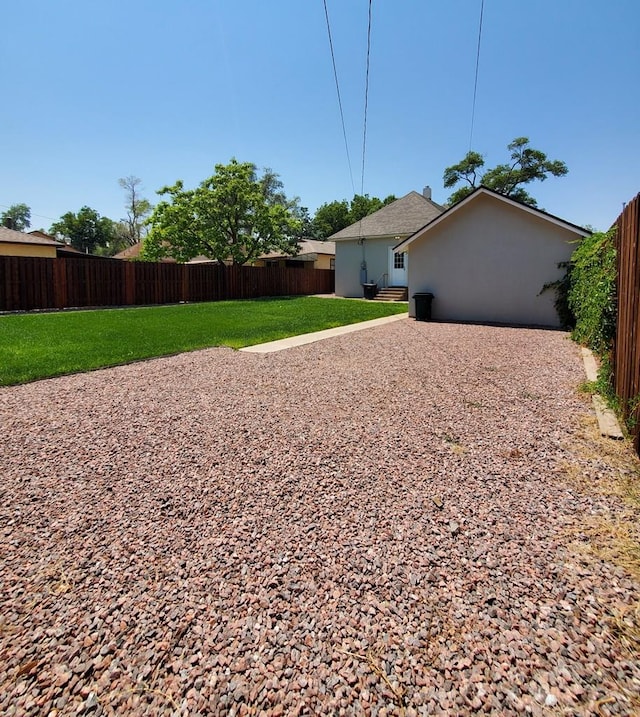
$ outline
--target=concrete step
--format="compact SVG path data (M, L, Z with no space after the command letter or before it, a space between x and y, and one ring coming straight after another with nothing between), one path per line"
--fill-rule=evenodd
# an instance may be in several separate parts
M375 297L376 300L383 301L408 301L408 291L407 287L387 287L379 290Z

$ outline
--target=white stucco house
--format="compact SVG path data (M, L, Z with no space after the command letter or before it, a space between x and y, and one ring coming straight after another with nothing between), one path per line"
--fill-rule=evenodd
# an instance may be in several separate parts
M415 293L428 292L433 294L432 319L443 321L462 321L558 327L560 323L554 304L555 291L540 292L544 285L563 277L564 271L557 265L570 259L578 240L590 234L588 230L540 210L522 204L484 187L480 187L463 200L441 213L411 235L394 246L394 252L406 252L408 259L409 314L415 317L415 302L411 299Z
M430 188L426 187L422 194L413 191L370 215L329 237L335 244L335 295L345 297L364 297L363 284L376 284L378 288L408 286L407 257L403 251L395 251L394 247L417 231L444 211L444 207L432 201Z

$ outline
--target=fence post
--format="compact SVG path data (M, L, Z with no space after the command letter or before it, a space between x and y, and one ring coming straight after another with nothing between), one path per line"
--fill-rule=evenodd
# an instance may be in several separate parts
M190 267L186 264L182 264L181 267L182 276L181 289L181 302L188 302L190 299Z
M63 258L57 258L54 260L53 271L53 281L54 285L53 289L54 303L56 308L59 309L67 308L68 304L67 278L66 265L67 259Z
M135 305L135 283L136 277L135 266L135 262L126 261L125 272L125 301L127 305Z

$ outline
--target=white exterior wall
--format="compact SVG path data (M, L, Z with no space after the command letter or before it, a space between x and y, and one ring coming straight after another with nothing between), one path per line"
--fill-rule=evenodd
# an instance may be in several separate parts
M358 244L357 240L336 240L335 245L336 250L335 263L335 296L350 297L363 297L363 292L360 279L360 268L364 257L367 265L367 281L380 283L382 275L389 272L389 250L398 244L401 239L396 237L382 237L384 238L366 239L362 245ZM389 279L387 275L386 279L388 284Z
M361 297L363 293L359 277L359 269L362 258L362 250L355 240L353 241L335 241L335 292L336 296L347 297Z
M433 292L432 316L434 320L493 322L558 327L559 321L554 305L555 292L550 290L538 295L545 284L561 278L565 272L556 265L569 259L575 247L576 233L489 196L481 196L427 232L425 236L417 238L409 245L409 279L410 315L415 316L414 292Z

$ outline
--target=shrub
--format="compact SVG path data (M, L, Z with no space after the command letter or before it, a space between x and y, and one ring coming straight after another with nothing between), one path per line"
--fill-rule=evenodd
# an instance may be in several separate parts
M566 330L573 330L575 327L575 316L569 305L569 292L571 285L571 279L572 265L571 261L558 263L558 269L564 269L565 272L562 278L553 282L546 283L541 290L539 295L552 289L555 293L554 305L562 328Z
M592 349L603 359L607 359L615 336L617 311L616 282L617 271L616 264L615 229L605 232L596 232L584 238L572 255L569 281L568 304L575 317L574 340Z

